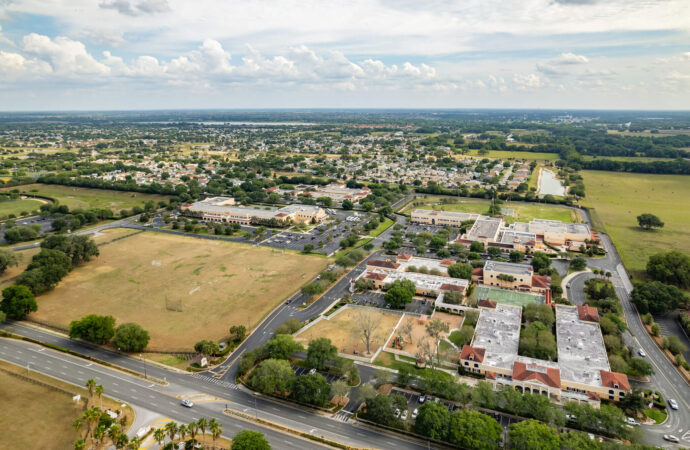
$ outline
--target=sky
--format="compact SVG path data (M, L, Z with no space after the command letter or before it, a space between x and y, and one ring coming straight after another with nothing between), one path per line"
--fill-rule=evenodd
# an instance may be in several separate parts
M644 109L690 109L690 0L224 0L0 0L0 110L102 110L219 108L463 108Z

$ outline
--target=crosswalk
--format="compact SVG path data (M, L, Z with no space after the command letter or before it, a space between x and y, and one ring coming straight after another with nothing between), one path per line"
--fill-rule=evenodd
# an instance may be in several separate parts
M331 417L334 419L342 422L346 422L352 417L353 413L349 411L347 411L341 410Z
M238 386L234 383L224 381L204 375L200 374L192 374L192 377L203 381L208 382L228 388L237 390Z

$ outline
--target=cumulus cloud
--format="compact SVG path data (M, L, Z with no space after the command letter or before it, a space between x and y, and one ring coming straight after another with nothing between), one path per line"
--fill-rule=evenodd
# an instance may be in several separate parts
M561 76L570 73L570 67L589 63L589 59L585 56L576 54L569 52L562 53L557 57L545 62L537 63L536 67L538 71L546 75L553 76Z
M43 35L32 33L23 37L23 47L24 51L49 60L54 70L59 73L66 74L107 74L109 70L108 66L97 61L88 53L84 44L78 41L74 41L65 37L57 37L53 39Z
M582 55L577 55L573 53L567 52L569 53L561 53L558 57L551 61L553 64L564 65L581 64L585 64L589 62L588 58Z
M518 90L531 90L541 88L547 84L545 82L539 75L531 73L533 74L521 75L523 74L514 74L513 78L513 82L515 86Z

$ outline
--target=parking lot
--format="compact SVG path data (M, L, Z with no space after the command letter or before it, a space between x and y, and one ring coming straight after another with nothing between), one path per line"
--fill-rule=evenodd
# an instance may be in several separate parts
M294 365L291 366L296 375L298 376L311 373L314 371L313 373L318 373L325 377L329 384L342 378L322 371L318 371L314 369L310 369Z
M370 218L370 216L357 212L329 210L330 212L329 216L334 219L340 219L340 224L335 220L328 221L317 226L308 232L285 231L275 230L273 234L263 240L261 245L290 250L303 251L306 244L313 244L315 252L330 254L340 249L340 241L349 234L349 230L354 227L366 223Z
M412 421L413 413L415 409L419 409L424 402L437 402L446 406L450 412L463 408L462 406L453 402L430 395L424 395L417 393L402 390L394 387L389 394L399 394L405 397L408 403L408 408L410 412L408 420ZM498 412L480 409L477 409L478 412L485 414L495 419L504 428L508 427L510 424L518 422L519 420L513 417ZM420 401L420 397L424 397L423 401Z
M409 223L405 229L404 234L411 233L418 234L422 232L426 232L430 233L434 235L440 230L445 229L445 227L441 227L432 225L428 225L418 224ZM453 231L449 236L449 241L455 240L458 236L457 229L453 229Z

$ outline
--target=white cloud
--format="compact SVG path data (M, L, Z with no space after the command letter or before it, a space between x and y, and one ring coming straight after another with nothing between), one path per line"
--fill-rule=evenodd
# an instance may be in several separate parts
M17 53L15 53L0 51L0 75L6 79L14 79L18 77L30 77L48 74L52 71L51 66L44 62L34 59L28 59Z
M558 57L551 61L552 64L565 65L581 64L585 64L589 62L588 58L582 55L577 55L573 53L567 52L569 53L561 53Z
M143 0L135 4L128 0L107 0L101 2L98 6L103 9L107 9L114 10L123 15L133 17L142 15L163 13L171 11L170 7L167 0Z
M536 74L532 73L532 74L523 75L519 74L514 74L513 78L513 82L518 90L530 90L542 88L546 85L545 81Z
M54 39L34 33L32 33L23 37L23 49L27 52L49 60L55 72L63 74L88 74L103 75L109 73L109 67L95 60L87 51L83 43L64 37L57 37Z

